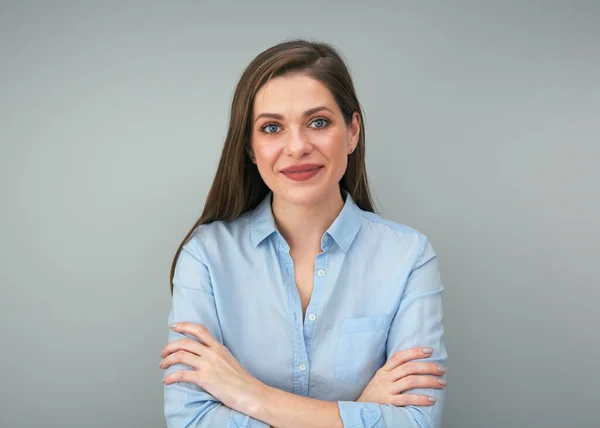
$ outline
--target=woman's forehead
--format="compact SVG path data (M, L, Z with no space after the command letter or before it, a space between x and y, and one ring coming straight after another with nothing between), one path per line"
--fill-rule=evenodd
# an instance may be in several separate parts
M300 114L309 109L322 105L334 109L335 105L335 100L327 87L317 80L305 75L293 75L291 76L280 76L272 79L260 88L255 97L253 105L253 111L255 117L262 113L272 113L284 115L290 115Z

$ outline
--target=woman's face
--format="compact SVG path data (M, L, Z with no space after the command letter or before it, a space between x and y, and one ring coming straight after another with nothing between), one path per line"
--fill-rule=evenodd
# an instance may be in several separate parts
M287 202L299 205L308 205L315 204L328 197L339 195L339 182L345 173L348 156L355 148L358 141L360 126L357 113L354 113L351 124L347 127L341 112L330 91L321 82L303 74L291 74L274 78L260 88L255 97L251 129L251 148L253 159L265 183L273 192L275 198L281 198ZM285 171L291 167L298 168L304 172Z

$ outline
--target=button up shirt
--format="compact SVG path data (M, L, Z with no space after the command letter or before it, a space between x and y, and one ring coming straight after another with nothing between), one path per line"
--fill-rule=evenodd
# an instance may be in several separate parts
M303 320L301 301L294 279L294 263L289 253L290 248L276 226L271 208L272 192L258 206L230 222L217 221L199 226L184 245L176 262L172 303L168 318L168 324L184 321L204 325L217 340L222 343L251 375L267 385L301 396L337 402L344 427L362 428L404 427L440 427L445 389L413 389L407 393L433 396L438 400L431 406L408 406L400 407L355 401L376 372L396 351L421 346L433 347L434 353L428 358L418 360L445 364L447 355L443 339L441 284L437 256L426 236L413 228L388 220L359 208L348 192L344 191L344 207L320 240L322 251L315 259L312 295ZM177 382L164 386L164 412L168 427L187 427L270 428L268 424L234 410L222 404L201 387L189 382ZM164 371L165 376L177 370L193 368L182 364L175 364ZM169 330L168 343L188 335Z

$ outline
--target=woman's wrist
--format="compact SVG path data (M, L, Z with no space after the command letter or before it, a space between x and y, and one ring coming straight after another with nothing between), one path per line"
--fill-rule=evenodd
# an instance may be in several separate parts
M234 409L249 416L256 419L267 400L268 390L270 387L256 379L254 379L248 386L246 390L240 394Z
M342 427L343 423L340 416L337 402L324 401L294 394L268 385L263 384L255 386L254 393L250 395L251 399L247 400L244 413L254 419L262 421L271 427L278 426L284 427L313 426Z

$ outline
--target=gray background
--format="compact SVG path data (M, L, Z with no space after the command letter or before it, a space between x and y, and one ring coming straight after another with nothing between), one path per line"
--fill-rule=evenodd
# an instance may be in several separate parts
M600 1L533 1L487 2L279 2L97 2L22 1L0 2L0 173L2 238L0 242L0 427L164 427L159 351L166 344L170 263L178 244L200 213L214 173L225 134L233 88L244 67L262 50L287 38L304 37L331 42L344 52L366 114L367 168L382 216L414 226L429 236L439 256L444 284L446 340L450 358L444 428L597 427L600 374L598 287L600 208Z

